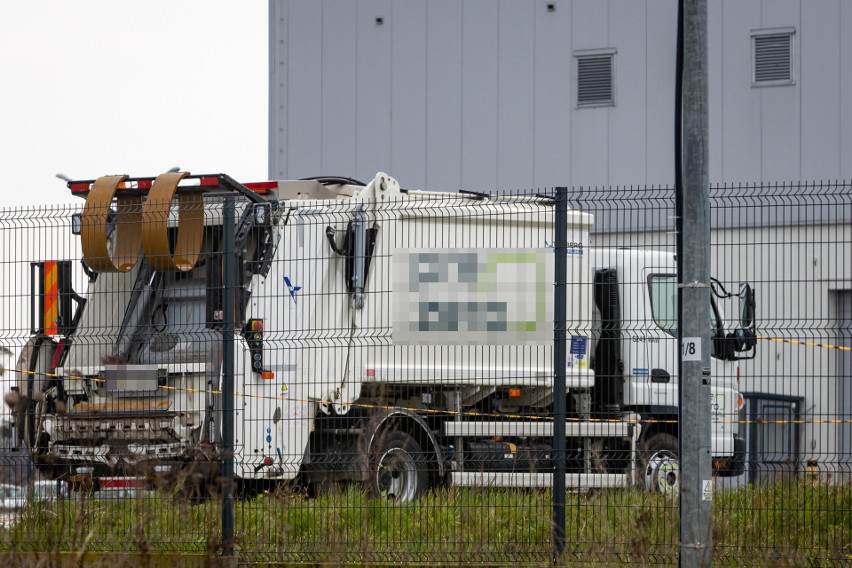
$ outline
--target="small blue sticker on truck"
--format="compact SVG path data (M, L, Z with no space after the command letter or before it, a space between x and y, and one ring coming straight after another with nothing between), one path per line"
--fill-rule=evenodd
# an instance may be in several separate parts
M571 255L583 255L583 243L581 242L572 241L567 243L566 254ZM548 248L553 249L555 254L555 243L551 243L545 240L545 247Z
M298 286L293 284L288 276L285 275L283 278L284 282L288 289L290 297L295 305L297 302L297 298L296 294L302 289L302 286Z
M648 376L650 371L646 368L633 368L631 373L635 376Z
M574 355L585 355L587 350L587 336L571 336L571 342L570 353Z

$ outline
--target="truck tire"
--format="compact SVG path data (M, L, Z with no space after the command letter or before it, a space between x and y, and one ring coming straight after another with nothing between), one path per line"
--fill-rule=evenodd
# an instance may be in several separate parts
M671 497L677 496L679 492L679 475L678 442L676 437L667 433L658 433L650 437L645 443L642 454L642 467L641 474L644 479L644 485L647 491Z
M52 372L50 365L56 346L55 342L48 338L32 337L25 345L20 354L17 362L18 380L24 382L18 386L23 397L21 408L16 408L20 422L18 431L28 449L33 456L46 450L46 443L40 429L42 416L44 412L44 391L49 381L48 374Z
M429 479L426 460L422 448L409 434L398 430L386 430L379 435L371 452L370 489L375 496L402 502L413 501L422 495L428 488Z

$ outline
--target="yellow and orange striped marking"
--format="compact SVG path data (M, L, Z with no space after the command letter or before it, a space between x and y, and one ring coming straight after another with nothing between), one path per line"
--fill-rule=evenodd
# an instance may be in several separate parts
M45 261L43 271L43 284L44 288L43 303L43 314L44 334L49 335L58 335L58 327L57 322L59 313L58 274L58 265L57 261Z

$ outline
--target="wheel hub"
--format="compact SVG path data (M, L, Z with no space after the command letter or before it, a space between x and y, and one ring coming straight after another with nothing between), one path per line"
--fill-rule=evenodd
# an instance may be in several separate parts
M379 490L379 494L390 500L411 501L416 497L418 486L418 471L412 455L400 448L392 448L383 454L379 461L377 475L377 486Z
M657 451L649 459L645 471L645 485L647 490L662 494L668 496L676 496L679 492L679 467L677 456L668 451Z

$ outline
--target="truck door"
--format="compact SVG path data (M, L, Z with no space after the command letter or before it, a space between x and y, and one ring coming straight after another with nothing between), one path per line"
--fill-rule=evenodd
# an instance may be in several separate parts
M647 381L645 385L645 404L650 405L652 414L677 414L678 395L677 386L678 353L677 346L677 275L668 273L662 273L653 269L645 270L645 305L651 317L645 318L645 342L647 349Z
M678 356L677 333L677 278L675 274L657 272L652 269L646 271L647 295L651 317L646 338L649 370L648 399L654 413L677 413L678 396L677 385ZM716 435L730 437L725 433L726 427L724 422L727 417L723 415L727 408L733 408L733 400L727 400L731 394L714 391L712 403L716 409L714 416ZM713 376L719 378L713 382L717 390L721 387L732 387L733 377L728 377L719 370L718 357L714 350L715 344L711 339L708 346L711 350L711 363L714 371ZM720 317L711 298L710 313L711 337L721 334L723 330Z
M617 270L610 268L602 268L594 271L595 335L593 356L595 376L595 386L593 390L593 404L597 412L603 415L618 414L623 403L624 393L625 357L630 358L623 348L623 312L622 297Z

